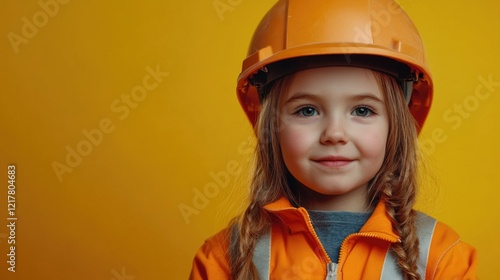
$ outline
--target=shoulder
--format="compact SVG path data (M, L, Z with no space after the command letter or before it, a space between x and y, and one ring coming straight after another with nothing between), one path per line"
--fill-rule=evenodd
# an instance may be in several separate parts
M476 279L475 275L477 266L477 252L473 247L461 240L459 234L449 226L425 214L418 212L416 224L419 235L426 232L430 238L427 240L420 240L420 246L428 249L420 248L428 254L426 273L426 279Z
M230 279L230 272L228 251L230 236L230 228L225 228L213 236L207 239L197 252L194 258L190 278L191 280L206 279Z

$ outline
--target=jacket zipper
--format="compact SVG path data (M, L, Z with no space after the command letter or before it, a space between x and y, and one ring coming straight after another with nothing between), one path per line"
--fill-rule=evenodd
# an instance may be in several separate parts
M339 255L339 264L345 257L345 245L348 240L354 237L365 237L374 238L386 241L391 243L396 242L401 242L400 239L394 240L390 238L385 237L378 234L363 232L359 232L361 233L354 233L349 235L345 238L341 244Z
M308 213L306 212L302 214L304 215L305 213L305 217L310 231L313 235L317 243L320 247L323 253L326 258L326 280L336 280L337 278L337 272L338 264L332 262L329 256L319 238L317 235L316 231L315 231Z
M345 245L348 240L356 236L361 237L369 237L387 241L392 243L393 242L400 242L400 239L396 240L396 241L378 234L364 232L358 233L354 233L346 237L343 241L340 248L338 264L333 262L332 262L315 231L311 221L307 212L304 212L306 219L310 232L312 232L314 237L319 245L323 253L326 258L327 263L326 276L326 280L337 280L337 273L338 267L342 262L345 257Z
M336 273L337 275L337 269L338 265L335 263L331 262L327 264L327 274L325 280L333 280L337 279Z

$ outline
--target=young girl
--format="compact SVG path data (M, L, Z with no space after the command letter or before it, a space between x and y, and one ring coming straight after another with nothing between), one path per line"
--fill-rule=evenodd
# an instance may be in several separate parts
M255 172L251 184L249 203L245 211L224 230L206 241L195 257L190 279L475 279L476 251L460 240L457 234L447 226L413 209L417 188L417 135L425 120L431 104L432 80L426 65L420 37L412 22L393 0L280 0L261 21L253 37L238 83L238 95L243 108L255 127L257 139Z

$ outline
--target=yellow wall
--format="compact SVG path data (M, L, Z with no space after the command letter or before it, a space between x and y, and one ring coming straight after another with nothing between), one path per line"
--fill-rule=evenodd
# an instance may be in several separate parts
M221 229L238 210L244 196L252 132L235 98L235 81L254 27L274 1L215 0L195 1L93 1L61 0L21 1L5 0L0 11L0 84L0 173L4 182L0 190L0 279L187 279L193 255L204 239ZM400 0L420 29L428 51L429 62L435 78L435 102L422 136L433 180L427 180L419 207L452 226L481 253L479 277L493 280L497 270L494 261L499 249L498 159L500 155L497 111L500 105L500 57L497 53L500 4L493 0L465 6L451 0ZM8 239L10 234L7 224L7 171L9 163L16 166L16 210L16 273L7 272ZM192 214L184 217L180 209Z

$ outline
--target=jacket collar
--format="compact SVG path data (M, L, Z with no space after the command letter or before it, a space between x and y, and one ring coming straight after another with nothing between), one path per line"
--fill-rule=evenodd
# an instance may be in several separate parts
M312 231L312 223L309 217L309 215L306 209L302 207L294 207L287 198L281 196L281 198L264 206L265 210L272 214L272 216L282 222L288 229L292 233L307 231ZM381 200L375 208L373 213L362 228L361 227L360 233L371 235L393 242L398 242L399 236L393 232L391 222L386 213L385 203Z

